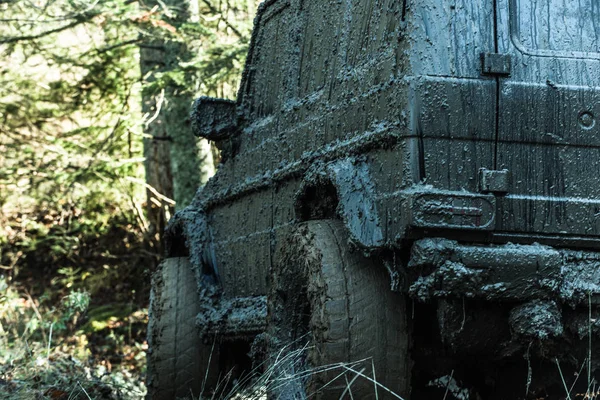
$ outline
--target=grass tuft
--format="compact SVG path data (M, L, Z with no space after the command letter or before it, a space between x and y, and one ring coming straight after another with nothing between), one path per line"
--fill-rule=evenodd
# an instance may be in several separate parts
M307 368L305 363L306 351L310 348L308 343L293 349L289 346L283 348L275 355L258 365L251 371L234 382L231 382L232 370L221 379L216 390L212 393L205 393L197 398L190 397L186 400L266 400L269 393L275 393L284 388L290 386L305 387L305 383L311 378L321 374L329 374L333 371L337 372L331 379L315 391L318 392L341 379L345 380L345 388L340 398L347 398L354 399L352 392L352 385L359 380L364 379L372 383L376 399L379 399L379 391L385 391L400 400L404 400L403 398L377 381L375 374L375 367L372 359L364 359L346 363L338 363L312 368ZM370 361L374 376L369 376L365 373L366 368L361 366ZM303 393L304 398L309 399L314 398L316 393Z

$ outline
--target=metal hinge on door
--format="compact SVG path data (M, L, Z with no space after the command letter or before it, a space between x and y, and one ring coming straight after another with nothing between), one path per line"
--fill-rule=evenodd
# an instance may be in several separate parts
M481 53L482 74L487 75L502 75L506 76L510 75L511 71L511 58L509 54L491 53Z
M509 191L509 183L510 177L508 169L498 170L490 170L486 168L480 168L479 173L479 189L481 193L485 193L504 194Z

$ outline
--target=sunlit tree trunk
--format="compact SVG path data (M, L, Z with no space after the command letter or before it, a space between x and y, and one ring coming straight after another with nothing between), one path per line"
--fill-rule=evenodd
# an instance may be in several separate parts
M148 186L148 216L154 232L160 240L166 223L175 209L181 209L190 203L198 187L204 184L214 172L213 156L208 143L194 137L190 129L189 114L197 86L196 75L185 73L183 81L170 78L168 74L193 58L193 50L187 44L170 40L147 40L141 45L140 64L142 76L146 84L142 94L143 112L146 117L144 144L144 151L146 159L146 179ZM171 25L165 29L179 30L184 23L198 22L197 5L193 0L167 0L163 2L152 0L145 3L151 9L156 6L167 17L162 19Z

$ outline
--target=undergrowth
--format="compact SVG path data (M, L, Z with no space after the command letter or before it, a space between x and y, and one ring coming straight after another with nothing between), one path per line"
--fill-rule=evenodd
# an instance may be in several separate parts
M149 274L158 257L133 216L117 208L96 213L71 208L60 211L39 210L35 212L0 216L0 398L8 400L19 399L85 399L142 399L146 393L144 382Z
M289 398L306 399L315 398L317 393L311 392L307 382L320 376L326 376L324 384L315 390L319 392L331 385L341 389L340 399L359 399L353 391L356 387L356 383L365 381L372 386L375 398L383 397L404 400L401 396L394 392L378 381L375 372L375 366L371 358L346 362L335 363L317 367L309 367L306 363L306 353L310 348L310 343L302 344L298 341L293 345L285 346L249 371L237 379L233 378L234 370L229 371L220 379L216 388L210 392L206 390L198 397L189 397L184 400L266 400L270 398ZM306 340L305 336L299 340Z
M141 398L145 392L140 375L144 367L145 345L139 342L126 344L123 329L102 329L95 331L87 316L90 298L86 292L74 291L62 299L59 306L52 307L47 301L34 300L26 291L20 291L7 283L7 278L0 278L0 397L4 399L118 399ZM96 351L92 350L90 341L97 340L97 335L106 336L107 341L112 341L112 350L116 351L120 347L124 357L117 368L112 368L111 364ZM129 324L124 330L131 329L134 324L145 324L145 315L140 312L131 314L122 320Z

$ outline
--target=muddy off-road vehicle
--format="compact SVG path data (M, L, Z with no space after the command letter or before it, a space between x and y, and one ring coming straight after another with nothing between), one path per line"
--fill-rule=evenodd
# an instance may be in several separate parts
M273 378L268 390L273 398L394 398L382 385L405 399L481 399L572 398L600 387L594 375L600 364L600 158L600 6L596 0L268 0L260 6L237 102L200 97L192 114L194 134L214 141L224 157L216 176L199 190L192 204L173 218L167 231L167 258L154 276L150 319L149 390L153 400L218 391L242 381L244 374L262 370Z

